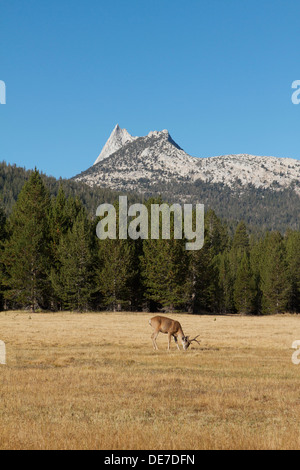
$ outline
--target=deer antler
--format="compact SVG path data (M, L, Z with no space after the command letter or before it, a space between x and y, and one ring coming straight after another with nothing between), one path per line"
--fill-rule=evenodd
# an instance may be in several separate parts
M197 335L196 337L188 341L191 343L194 341L195 342L200 345L200 342L196 339L201 335Z

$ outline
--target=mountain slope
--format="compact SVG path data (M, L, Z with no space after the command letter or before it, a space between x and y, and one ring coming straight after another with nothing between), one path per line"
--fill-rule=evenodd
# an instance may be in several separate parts
M261 232L272 229L280 230L283 234L288 228L300 230L299 197L293 189L285 189L278 192L269 189L257 188L250 185L240 191L233 192L229 187L219 183L206 183L198 180L193 184L180 182L158 183L152 186L152 190L144 193L144 197L161 194L165 201L176 202L185 200L204 203L206 210L210 208L214 209L217 215L228 221L231 227L235 227L237 221L244 219L248 225L251 232ZM42 174L44 180L52 195L57 195L59 187L62 183L67 196L77 197L81 200L91 216L94 217L99 203L112 203L117 200L119 194L106 187L102 188L98 186L92 187L86 184L72 180L57 180ZM3 161L0 165L0 203L5 207L5 212L9 215L23 185L30 177L31 171L19 167L7 165ZM129 203L142 202L143 197L135 193L122 190L122 194L126 193L129 199Z
M139 192L146 197L160 195L168 202L180 202L204 203L207 208L212 208L219 216L234 220L244 220L252 225L258 225L265 229L277 229L284 231L289 227L295 229L300 227L300 161L286 158L262 157L244 154L204 158L191 157L175 143L167 130L159 132L151 132L145 137L134 138L79 175L73 177L75 181L82 182L95 189L100 187L122 192Z
M72 180L58 179L41 173L42 177L49 191L51 196L57 196L60 186L63 187L66 197L71 197L80 199L91 217L95 217L97 207L102 203L113 203L118 199L119 193L106 188L97 187L93 188L83 183ZM14 205L24 184L29 180L33 170L26 170L15 165L10 165L0 161L0 205L4 208L6 215L10 215ZM140 201L142 197L130 192L129 199L132 203Z
M95 162L94 165L98 163L108 157L116 151L125 145L126 143L134 141L137 137L131 136L126 129L121 129L117 123L109 138Z
M115 190L137 190L143 192L147 191L158 182L170 183L179 181L193 183L200 181L208 183L221 183L229 187L233 190L252 185L257 188L270 188L274 190L287 189L294 189L300 196L300 161L286 158L262 157L244 154L240 155L228 155L216 157L204 158L191 157L176 144L166 130L159 132L150 132L146 137L134 138L127 140L125 134L123 146L114 131L100 155L104 154L105 158L97 162L90 168L74 178L78 181L83 181L91 186L105 185ZM112 153L108 153L108 143ZM112 148L118 148L113 153Z

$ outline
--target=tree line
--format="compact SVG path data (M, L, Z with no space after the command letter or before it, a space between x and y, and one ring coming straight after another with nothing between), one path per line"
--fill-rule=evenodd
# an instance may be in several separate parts
M28 309L32 311L63 310L82 311L115 310L186 311L192 313L219 313L270 314L288 312L300 313L300 232L289 230L284 236L278 232L265 232L263 236L249 235L245 222L240 222L232 235L225 222L221 221L211 209L205 215L205 245L200 251L185 251L185 240L99 240L96 235L97 219L91 217L79 199L66 194L61 185L55 197L51 195L38 171L34 171L21 190L9 216L1 209L0 252L0 285L2 309ZM145 204L162 201L150 199Z
M60 187L63 187L66 198L79 198L90 215L94 215L96 206L104 202L113 203L117 198L119 193L108 188L94 187L92 188L86 184L72 179L59 179L40 173L42 179L50 193L50 197L57 197ZM27 170L24 168L8 164L5 162L0 162L0 198L6 215L10 216L14 205L24 185L31 177L33 170ZM137 202L141 199L139 195L132 193L128 195L128 201Z
M257 188L252 185L244 187L235 181L235 191L222 183L211 183L198 180L192 183L182 179L167 183L155 181L155 177L151 179L142 178L137 183L140 192L126 191L126 182L122 192L127 194L129 202L142 202L146 199L159 195L166 201L170 203L181 201L195 204L200 201L205 207L213 209L220 218L226 221L231 234L237 225L237 220L245 220L248 230L252 234L262 234L267 230L277 230L284 234L287 228L300 230L299 195L295 190L300 183L293 181L290 188L278 190L275 184L273 188ZM63 187L66 197L79 198L90 215L94 216L96 207L103 202L112 203L120 196L120 191L114 191L107 187L91 187L84 183L73 179L58 179L41 173L42 178L52 197L56 197L61 186ZM0 199L3 203L5 213L9 216L23 186L30 178L32 171L19 167L0 162Z

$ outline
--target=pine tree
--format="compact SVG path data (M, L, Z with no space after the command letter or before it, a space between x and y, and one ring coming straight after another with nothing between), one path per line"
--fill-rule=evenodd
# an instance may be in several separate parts
M227 228L221 222L213 211L209 210L205 215L205 228L204 245L202 249L190 253L189 273L190 283L192 283L192 312L212 312L219 311L221 300L221 292L219 280L219 268L220 256L225 249L228 243L228 237Z
M203 249L196 251L189 252L188 286L191 293L190 298L190 311L194 313L199 312L203 312L211 310L213 301L214 285L214 273L210 250L205 243Z
M235 287L238 271L243 259L244 255L249 253L249 237L245 223L242 220L238 225L235 231L231 244L228 243L228 249L220 256L219 263L219 278L221 290L221 311L236 313L237 309L235 301Z
M103 306L112 308L115 311L124 308L128 309L141 304L141 282L139 278L139 266L138 255L141 249L142 244L140 239L133 242L132 240L118 238L119 230L119 203L118 201L113 204L116 212L116 239L110 239L98 240L97 244L98 250L98 261L97 278L98 290L101 296L100 300Z
M237 271L236 278L234 286L234 301L236 310L240 313L245 314L250 314L254 312L255 306L256 291L255 287L255 283L251 269L250 264L249 256L245 252L239 267Z
M103 297L103 301L104 305L109 306L115 311L127 305L130 306L133 296L133 284L136 274L135 268L134 249L132 241L128 240L113 240L108 239L104 240L99 240L99 253L98 257L99 261L98 276L98 287Z
M241 221L238 225L235 232L232 245L233 250L237 252L248 252L249 248L249 236L248 234L246 225L244 221Z
M289 277L291 285L290 299L289 304L290 310L296 312L300 313L300 232L291 231L287 233L286 242L287 259L289 270Z
M220 293L219 310L223 313L236 313L234 302L234 293L235 273L232 252L227 250L225 252L219 255L218 264L218 278L220 289Z
M143 240L143 253L141 257L141 272L145 294L145 298L151 310L162 309L172 311L182 308L190 310L192 302L192 288L193 284L189 278L189 253L185 248L185 243L183 231L182 232L182 239L174 239L174 214L171 210L170 215L170 239L163 239L163 218L161 213L159 219L159 239L151 239L151 233L149 232L148 240ZM149 218L149 229L151 226L151 204L163 204L161 197L148 199L147 203Z
M218 311L220 300L219 288L220 289L218 276L219 268L218 264L219 260L218 255L214 255L214 250L210 244L207 236L206 235L203 249L189 253L190 262L189 265L189 278L193 281L192 285L193 287L192 291L193 305L192 312L209 312Z
M48 192L45 187L41 177L36 169L32 174L29 180L24 186L14 207L12 215L9 221L9 236L4 245L3 261L7 275L5 282L8 289L5 293L6 298L24 307L30 307L32 311L40 307L47 308L48 304L50 285L48 276L49 272L49 213L50 201Z
M1 205L0 207L0 307L1 311L4 308L5 304L4 292L5 290L5 267L3 263L3 255L4 247L5 239L6 241L8 235L7 232L7 221L5 213Z
M61 236L57 250L57 259L59 264L58 268L52 268L51 275L52 286L57 297L62 301L64 308L79 311L83 311L88 309L91 298L95 290L95 281L93 267L93 252L92 248L93 244L92 225L87 218L85 211L83 209L78 215L73 225L66 234Z
M213 257L219 254L224 252L228 245L229 241L228 231L226 225L224 225L216 215L214 211L210 209L205 215L205 242L207 246L211 249L211 256Z
M61 239L71 230L78 215L83 209L82 204L70 197L67 199L62 185L60 185L57 196L52 198L49 222L50 235L51 241L50 240L51 258L51 274L52 284L53 286L58 275L61 268L60 256L61 254L59 251ZM52 296L52 307L56 309L62 309L62 298L58 296L59 289L53 289Z
M58 195L54 198L52 200L50 215L50 231L53 248L53 257L55 258L56 253L56 249L59 243L61 235L65 234L70 229L72 225L68 212L68 203L62 186L59 187Z
M283 313L287 310L291 287L288 274L288 268L285 248L281 234L277 232L273 232L266 238L266 247L261 274L262 306L262 312L265 314Z
M183 240L167 240L162 239L158 240L144 240L143 246L142 267L142 273L146 290L145 295L148 300L152 301L157 308L163 308L169 311L173 311L188 304L190 300L190 291L188 283L188 266L189 260L187 251L185 249L185 244Z
M261 239L256 242L253 242L249 253L250 257L250 265L255 285L255 297L254 312L257 314L261 314L262 310L262 302L261 279L261 273L263 269L264 263L264 256L266 247L266 243L265 239Z

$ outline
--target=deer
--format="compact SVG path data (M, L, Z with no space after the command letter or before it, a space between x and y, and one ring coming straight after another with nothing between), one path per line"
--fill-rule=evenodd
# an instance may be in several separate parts
M151 336L154 350L158 350L158 347L156 341L159 333L168 334L168 346L167 350L170 351L170 345L172 337L173 337L177 347L179 351L180 349L178 342L178 337L181 341L183 346L183 350L187 350L192 342L201 343L196 339L200 336L198 334L194 339L189 339L189 336L185 336L182 328L179 322L163 316L155 316L148 321L150 325L154 331Z

